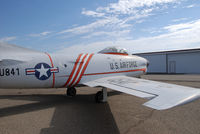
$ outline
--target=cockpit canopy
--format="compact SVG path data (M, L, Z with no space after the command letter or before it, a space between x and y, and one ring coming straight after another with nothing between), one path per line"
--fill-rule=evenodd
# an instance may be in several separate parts
M104 49L98 52L98 53L109 54L115 54L128 55L128 53L126 49L118 47L108 47Z

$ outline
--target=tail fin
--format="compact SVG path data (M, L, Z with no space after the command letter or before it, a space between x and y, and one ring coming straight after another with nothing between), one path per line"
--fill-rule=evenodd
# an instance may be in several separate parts
M38 51L33 50L26 48L25 48L18 46L5 43L0 43L0 54L7 53L5 54L12 53L31 53L29 52L34 53L41 53Z
M2 62L6 61L7 64L7 61L26 61L27 59L26 55L35 54L39 54L43 52L40 52L33 50L21 47L15 45L11 45L6 43L1 43L0 41L0 62L2 65Z

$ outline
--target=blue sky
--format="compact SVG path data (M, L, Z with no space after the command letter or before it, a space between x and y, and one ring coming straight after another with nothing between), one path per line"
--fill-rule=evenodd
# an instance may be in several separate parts
M147 52L169 50L195 48L200 48L200 0L97 0L86 0L82 1L74 0L7 0L0 0L0 42L5 43L14 44L25 47L47 52L96 52L108 46L118 46L126 48L130 53Z

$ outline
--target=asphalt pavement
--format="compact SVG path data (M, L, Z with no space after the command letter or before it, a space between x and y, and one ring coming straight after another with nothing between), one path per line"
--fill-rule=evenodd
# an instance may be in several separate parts
M0 89L0 134L200 134L200 100L197 100L191 103L185 105L162 111L154 110L141 105L147 101L147 100L136 97L115 91L109 90L108 95L108 103L96 104L94 101L94 97L95 93L102 89L98 88L81 87L77 89L77 96L73 97L69 97L65 96L66 89ZM143 78L193 87L200 88L200 75L145 75Z

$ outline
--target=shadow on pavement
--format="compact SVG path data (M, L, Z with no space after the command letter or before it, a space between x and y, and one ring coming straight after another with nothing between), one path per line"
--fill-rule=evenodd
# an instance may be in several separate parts
M120 134L114 118L111 111L108 103L96 104L94 101L94 95L78 95L75 97L67 97L63 95L1 95L0 98L1 99L25 100L38 101L35 103L27 104L16 106L4 108L0 108L0 117L2 117L30 112L53 107L55 108L54 114L51 120L50 127L41 129L41 134L53 134L57 133L62 134L66 133L87 134L95 133L96 134L113 134L111 133ZM112 93L109 95L114 95L119 93Z

